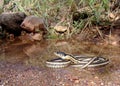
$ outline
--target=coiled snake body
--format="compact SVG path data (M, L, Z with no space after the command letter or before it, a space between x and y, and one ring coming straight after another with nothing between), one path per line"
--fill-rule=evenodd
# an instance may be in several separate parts
M81 67L79 68L93 67L105 65L109 63L109 60L105 58L101 57L89 57L81 55L79 56L75 56L68 54L67 54L63 52L54 52L55 55L59 57L60 58L49 60L46 62L46 66L49 67L57 68L66 67L70 65L73 67Z

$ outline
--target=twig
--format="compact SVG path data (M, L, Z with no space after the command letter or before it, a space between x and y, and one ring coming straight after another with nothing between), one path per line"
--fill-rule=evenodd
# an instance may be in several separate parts
M97 57L92 58L87 64L85 64L82 68L81 66L82 69L85 68L94 61Z

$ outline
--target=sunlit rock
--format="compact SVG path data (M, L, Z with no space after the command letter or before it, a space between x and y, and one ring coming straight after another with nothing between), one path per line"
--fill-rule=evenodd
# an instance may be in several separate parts
M43 18L41 18L31 15L33 16L29 16L25 18L23 22L22 22L20 26L24 29L30 32L43 32L45 34L47 30L46 29L45 23Z
M39 41L43 39L42 34L38 33L34 33L36 34L31 35L31 38L34 40Z
M58 34L61 34L66 32L68 28L67 26L55 26L54 29Z

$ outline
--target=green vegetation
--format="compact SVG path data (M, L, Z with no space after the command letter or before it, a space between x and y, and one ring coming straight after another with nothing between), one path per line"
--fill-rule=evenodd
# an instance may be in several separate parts
M93 25L98 25L100 24L102 20L108 20L108 16L110 12L111 3L110 0L4 0L4 11L8 11L17 12L19 11L24 12L28 15L35 15L40 17L44 17L46 21L48 27L48 21L50 21L52 23L56 23L56 24L60 23L60 25L67 25L69 22L70 26L68 27L71 27L75 30L72 30L71 35L74 34L78 33L83 30L87 27L91 27ZM82 17L84 17L84 15L80 15L83 16L79 18L80 21L75 21L72 19L73 15L74 12L87 13L88 17L84 19ZM62 22L62 23L59 22L63 21ZM49 29L50 30L54 28ZM53 32L51 31L50 31L48 32Z

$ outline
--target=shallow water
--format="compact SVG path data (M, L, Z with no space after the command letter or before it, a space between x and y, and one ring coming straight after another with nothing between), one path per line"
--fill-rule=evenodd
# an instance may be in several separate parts
M103 84L104 85L111 86L120 85L120 81L119 83L120 77L120 55L120 48L119 46L103 45L94 45L96 44L86 42L82 43L78 42L74 40L64 41L66 40L45 40L47 41L38 42L24 43L16 41L11 43L5 43L1 44L0 55L0 62L3 62L13 64L21 64L25 66L35 66L39 68L43 68L44 72L43 74L47 75L43 78L50 78L54 76L55 79L55 77L59 78L58 81L54 81L54 82L50 80L49 83L54 86L62 86L62 85L54 85L52 83L55 83L59 81L59 79L62 80L61 82L64 83L68 84L69 82L69 80L65 81L67 82L64 82L64 79L68 79L69 77L71 84L67 86L79 86L80 85L72 85L73 80L76 84L77 81L76 80L78 80L78 84L85 85L87 82L93 85L87 85L90 86L97 86L97 84L95 85L93 84L97 83ZM56 51L62 51L71 54L76 55L80 55L97 56L102 56L109 59L110 61L111 62L107 65L102 67L96 68L89 68L81 70L80 68L73 68L69 67L60 69L50 69L45 66L45 64L46 60L54 58L56 58L56 57L53 53ZM79 79L83 80L85 81L81 83L81 80L79 83ZM52 75L49 75L50 72ZM68 85L63 85L64 86L66 86ZM65 75L67 76L62 76ZM47 72L48 70L49 72ZM60 78L64 78L62 79ZM93 82L95 81L95 83ZM18 67L19 69L19 66ZM75 78L75 81L74 79Z
M47 41L37 42L26 43L18 42L16 41L11 43L1 44L0 55L0 60L8 61L9 62L13 63L17 63L19 62L25 64L37 65L39 66L44 65L44 63L47 59L56 58L56 57L53 53L56 51L60 51L75 55L81 55L96 56L102 56L110 59L111 60L115 60L119 61L120 60L119 55L120 57L120 48L119 46L103 45L94 45L96 44L86 42L82 43L72 40L68 41L62 40L45 40Z

